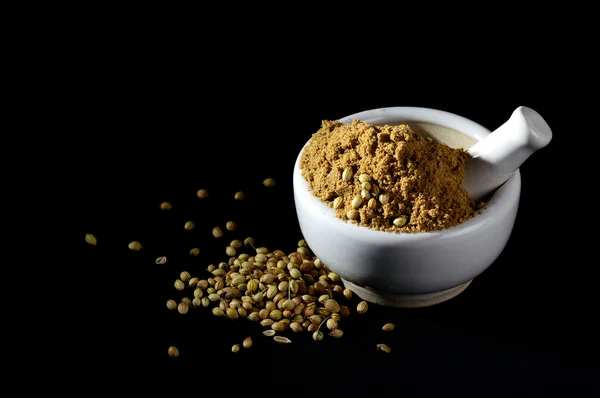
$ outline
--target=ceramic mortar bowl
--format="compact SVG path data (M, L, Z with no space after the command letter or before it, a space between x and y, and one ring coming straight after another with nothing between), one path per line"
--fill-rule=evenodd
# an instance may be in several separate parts
M299 168L301 151L296 161L293 176L293 187L296 210L303 237L311 249L329 268L340 276L347 287L364 300L386 306L407 307L423 307L446 301L461 293L470 283L496 260L506 245L516 218L520 195L521 180L519 169L492 194L481 214L457 226L439 231L415 233L395 233L375 230L343 221L336 217L334 210L313 195ZM395 124L409 122L431 123L454 129L478 141L490 134L489 130L475 122L458 115L435 109L411 107L392 107L369 110L339 119L343 123L349 123L354 119L373 124Z

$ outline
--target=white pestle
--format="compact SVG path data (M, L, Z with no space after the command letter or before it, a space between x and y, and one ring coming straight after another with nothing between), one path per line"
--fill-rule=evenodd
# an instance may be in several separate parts
M546 146L552 138L552 132L545 120L535 110L521 105L515 110L507 121L483 139L475 144L467 151L469 155L465 169L464 188L468 191L471 198L477 201L481 200L505 182L534 152Z

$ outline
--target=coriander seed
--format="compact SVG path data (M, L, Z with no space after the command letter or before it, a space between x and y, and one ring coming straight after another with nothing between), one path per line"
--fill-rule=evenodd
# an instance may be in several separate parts
M244 348L249 348L251 347L253 342L251 337L247 337L242 343Z
M361 191L361 195L362 199L366 201L370 199L371 197L370 192L368 190L364 189L362 190Z
M314 341L321 341L323 338L323 333L320 331L318 330L313 333L312 337Z
M245 246L250 246L254 247L254 238L250 237L246 237L248 238L244 239L244 242L243 242Z
M162 202L159 207L162 210L170 210L172 207L171 203L166 201L164 202Z
M184 228L186 231L190 231L193 230L195 226L195 222L193 221L188 221L184 224Z
M359 212L356 210L351 210L346 213L347 218L351 220L357 220L359 217Z
M378 197L380 192L380 190L378 186L373 184L372 186L371 184L371 192L374 198Z
M390 198L389 194L385 193L380 195L379 196L379 201L384 205L388 203Z
M243 245L241 241L239 240L232 240L230 244L230 246L234 248L235 249L240 249L242 246Z
M208 193L206 189L199 189L197 192L197 197L200 199L205 199L209 197Z
M377 344L377 350L382 351L388 353L392 352L391 351L391 349L388 345L384 344Z
M170 310L175 310L177 308L177 304L175 300L170 299L170 300L167 301L167 308Z
M219 238L223 237L223 230L219 227L217 226L213 228L212 233L215 238Z
M275 336L273 337L276 342L283 344L288 344L293 342L289 339L285 337L281 336Z
M264 335L270 337L274 336L276 333L276 331L271 329L267 330L266 330L262 332L263 334Z
M353 209L357 209L361 206L363 198L359 195L354 196L354 197L351 202L351 205Z
M240 345L238 344L234 344L231 349L232 352L235 353L239 352L240 348Z
M236 228L237 227L235 222L231 221L228 221L225 226L228 231L234 231Z
M377 205L377 202L375 198L370 198L367 204L368 208L372 210L376 209Z
M156 264L160 265L164 265L167 261L167 260L166 256L160 256L162 257L158 257L155 261Z
M179 313L182 314L182 315L187 313L189 308L188 304L185 302L183 301L179 303L177 307Z
M235 193L234 198L236 201L240 201L245 199L245 193L243 191L239 191Z
M352 291L348 288L346 288L343 290L343 294L344 296L347 300L351 300L353 295Z
M370 182L371 179L369 175L362 173L364 174L360 174L359 179L360 182L362 183L366 183Z
M339 196L335 198L333 202L333 208L336 210L342 207L343 203L343 197Z
M221 308L217 307L213 307L212 310L213 315L218 316L224 316L225 314L223 310Z
M387 323L383 325L382 330L385 331L393 331L395 327L396 326L392 323Z
M235 256L236 252L236 249L230 246L227 246L225 251L228 256Z
M173 358L177 358L179 355L179 350L174 346L170 346L168 349L168 355Z
M190 251L190 256L195 257L199 255L200 251L200 249L196 247L197 248L192 248Z
M405 216L402 216L398 217L393 220L393 224L398 227L400 227L404 226L407 222L407 217Z
M86 232L85 239L86 243L90 244L88 245L96 246L97 244L97 239L93 234L87 233Z
M184 271L180 273L180 279L184 282L189 281L191 276L189 272L185 271Z
M140 242L136 241L133 241L129 243L128 248L132 251L137 252L141 250L143 248Z
M270 188L276 186L276 181L272 178L267 178L263 181L263 185L266 187Z
M339 329L333 329L329 334L330 336L335 338L339 338L343 336L343 331Z
M353 171L352 170L350 167L346 167L343 172L342 175L342 180L346 182L350 181L353 175Z
M183 290L185 288L185 284L182 280L178 279L174 282L174 287L178 290Z
M363 300L357 306L357 311L359 314L363 314L367 312L368 310L368 304L367 302Z

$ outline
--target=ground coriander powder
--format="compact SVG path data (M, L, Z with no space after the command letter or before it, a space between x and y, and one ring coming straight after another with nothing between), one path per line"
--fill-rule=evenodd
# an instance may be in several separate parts
M337 217L372 229L395 232L423 232L446 229L458 225L475 216L483 203L476 203L468 197L468 192L462 187L467 154L463 148L454 148L420 135L407 124L379 126L356 120L349 124L334 121L324 120L303 151L300 160L302 173L314 195L335 209Z

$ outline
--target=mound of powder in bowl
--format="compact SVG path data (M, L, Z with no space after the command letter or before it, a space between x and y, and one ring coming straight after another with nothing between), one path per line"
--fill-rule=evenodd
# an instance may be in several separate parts
M336 216L373 229L396 232L422 232L440 230L455 226L475 216L483 203L475 204L463 187L464 170L468 155L464 149L451 147L420 135L405 124L390 126L378 126L356 120L349 124L325 120L318 131L311 138L301 154L300 168L314 195L336 210Z

